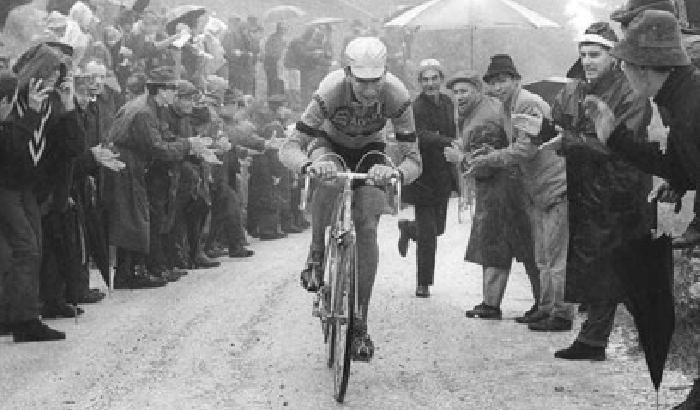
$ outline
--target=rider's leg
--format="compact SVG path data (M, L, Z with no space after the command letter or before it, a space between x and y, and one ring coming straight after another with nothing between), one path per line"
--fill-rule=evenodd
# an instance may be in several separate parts
M314 191L311 203L312 225L312 238L305 268L302 272L302 285L311 291L315 291L323 278L322 264L324 255L326 227L330 224L334 202L342 188L340 185L332 182L323 182L318 185Z
M385 193L376 187L365 186L358 188L355 192L355 200L353 214L357 238L358 282L358 299L364 323L366 325L368 307L376 274L378 261L377 230L378 222L386 201Z

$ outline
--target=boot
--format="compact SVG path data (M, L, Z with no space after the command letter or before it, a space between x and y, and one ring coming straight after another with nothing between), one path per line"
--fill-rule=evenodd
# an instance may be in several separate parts
M604 347L591 346L575 340L572 345L567 348L556 351L554 357L559 359L574 360L604 361L606 358Z
M518 323L524 324L538 321L544 318L540 316L537 318L532 318L533 315L538 312L538 303L535 303L532 307L521 316L516 318L515 321Z
M51 328L38 319L34 319L32 320L18 323L12 326L13 338L14 342L36 342L61 340L65 339L65 333Z
M323 251L311 251L307 263L306 267L302 270L300 280L301 286L309 292L316 292L323 284L323 260L324 258Z
M694 384L685 401L674 407L673 406L673 410L696 410L700 409L700 377L699 379L695 379Z
M430 290L429 285L417 285L416 287L415 296L421 298L428 298L430 295Z

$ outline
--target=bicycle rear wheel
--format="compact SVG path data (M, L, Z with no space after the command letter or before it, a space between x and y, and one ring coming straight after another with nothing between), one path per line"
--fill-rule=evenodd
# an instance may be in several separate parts
M351 350L353 335L353 322L355 295L356 251L354 237L350 235L348 240L341 244L339 249L338 267L333 289L333 306L335 311L333 331L334 357L333 369L334 373L334 396L337 402L342 403L346 394L350 372L350 366L352 354Z

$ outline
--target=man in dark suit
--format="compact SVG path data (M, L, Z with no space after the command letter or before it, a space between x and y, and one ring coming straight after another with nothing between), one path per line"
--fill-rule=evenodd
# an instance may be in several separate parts
M449 196L457 188L456 170L452 164L447 161L443 153L444 148L452 145L455 139L454 107L451 98L440 91L444 78L444 74L439 62L434 59L427 59L420 62L419 81L422 91L413 103L414 116L420 151L423 163L423 174L410 185L406 187L405 200L415 205L415 221L399 220L399 228L401 233L399 241L399 251L404 257L410 240L414 240L417 245L416 259L417 265L417 276L416 297L426 297L430 295L429 286L433 285L437 239L445 230L446 214Z

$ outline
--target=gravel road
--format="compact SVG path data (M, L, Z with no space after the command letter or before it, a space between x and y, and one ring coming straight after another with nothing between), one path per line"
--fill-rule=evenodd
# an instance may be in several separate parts
M9 337L0 338L0 409L333 409L331 372L325 367L324 349L318 320L311 317L311 297L298 286L298 274L311 236L308 232L277 241L252 243L257 255L247 260L223 258L221 268L193 271L181 280L158 290L116 291L98 305L89 305L77 324L71 319L52 320L49 324L67 332L67 341L35 344L14 344ZM384 216L380 225L380 266L369 321L370 332L378 349L371 364L354 363L344 409L461 409L494 410L655 409L655 396L642 358L627 358L616 334L608 350L609 360L601 363L559 361L552 358L555 350L569 345L576 333L536 334L511 320L531 305L527 280L521 265L515 266L503 304L504 321L482 321L464 318L464 310L481 301L481 268L462 261L470 225L458 224L452 203L446 235L440 239L436 282L431 299L415 299L415 249L413 244L406 259L396 253L396 217ZM676 373L668 372L659 398L665 410L684 398L688 381Z

